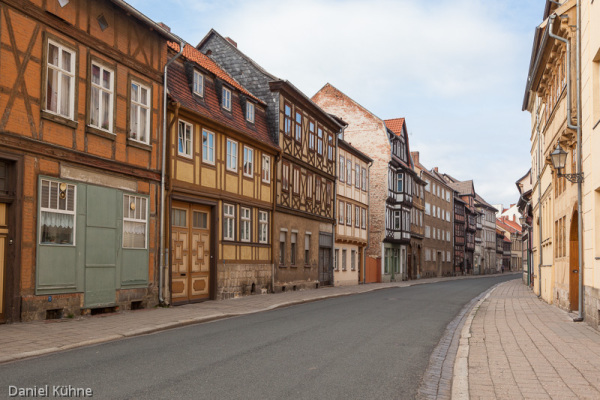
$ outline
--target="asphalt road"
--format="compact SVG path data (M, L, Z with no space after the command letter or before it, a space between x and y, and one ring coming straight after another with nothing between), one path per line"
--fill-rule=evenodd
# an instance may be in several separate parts
M6 364L0 365L0 398L9 398L9 385L21 388L49 387L48 398L54 398L53 387L91 388L94 399L310 399L381 399L414 398L431 353L447 325L470 300L496 283L519 277L513 276L460 280L384 290L309 303L271 311L175 329L158 333Z

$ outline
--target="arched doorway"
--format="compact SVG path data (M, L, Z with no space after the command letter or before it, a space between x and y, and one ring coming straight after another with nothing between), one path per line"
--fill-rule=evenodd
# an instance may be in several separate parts
M575 210L572 215L570 231L569 266L569 295L570 307L572 311L579 311L579 254L578 231L578 224L577 211Z

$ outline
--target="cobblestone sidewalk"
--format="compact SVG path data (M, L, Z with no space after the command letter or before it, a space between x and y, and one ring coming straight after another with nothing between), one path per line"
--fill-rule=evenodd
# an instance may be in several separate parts
M583 322L575 323L567 313L538 299L519 279L499 285L475 311L470 328L470 337L468 341L468 391L470 399L600 399L600 333Z

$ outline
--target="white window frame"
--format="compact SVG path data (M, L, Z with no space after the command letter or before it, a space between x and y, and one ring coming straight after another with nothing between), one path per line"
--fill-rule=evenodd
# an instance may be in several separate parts
M352 206L350 203L346 203L346 225L351 226L352 224Z
M49 179L40 179L39 206L39 220L38 225L39 237L38 242L40 245L63 246L76 246L77 207L77 185L72 184L61 181ZM73 216L72 238L72 243L62 243L42 242L42 224L43 220L42 216L42 212L58 214L71 215ZM42 203L42 198L43 182L48 182L48 204L44 206ZM56 208L51 207L51 188L53 184L57 186L56 194L58 198L56 200ZM65 209L60 209L60 201L61 185L64 185L66 195L65 200ZM73 210L68 210L68 197L72 189L73 193Z
M127 216L123 215L123 238L122 247L130 249L147 249L148 235L148 198L136 195L124 193L123 196L123 203L130 205L127 207L123 207L124 211L128 209L129 215ZM140 247L126 246L124 242L125 238L125 222L130 222L138 224L144 224L144 246ZM141 206L144 211L143 216L137 214ZM132 200L134 205L133 210L131 206ZM128 201L128 203L124 202Z
M202 161L211 165L215 165L215 135L213 132L203 129L202 132ZM210 145L212 141L212 146Z
M346 184L348 185L352 185L352 161L348 159L346 159Z
M226 151L226 169L233 172L238 172L238 142L227 138ZM232 150L235 146L235 151Z
M247 101L246 104L246 120L251 123L254 123L255 121L255 105L251 102Z
M253 169L254 161L254 149L245 145L244 144L244 149L243 156L244 154L243 163L243 172L244 176L251 177L253 177L254 173Z
M223 203L223 210L224 226L223 239L231 241L235 240L235 207L234 205ZM231 233L231 235L228 234Z
M396 178L396 188L395 188L397 193L403 193L404 191L404 174L402 173L397 173Z
M187 158L192 158L193 140L193 125L185 121L180 119L178 122L178 141L177 145L178 151L178 155ZM189 128L189 141L187 135L187 129L183 133L183 137L181 129L183 125L184 129L185 128ZM183 147L180 146L180 143L183 143Z
M340 182L345 182L345 157L341 155L339 157L339 165L340 165L338 173Z
M76 82L75 73L77 52L73 49L67 47L53 40L48 39L46 46L47 57L46 62L46 80L45 84L46 96L46 100L44 106L44 110L52 114L67 118L71 120L75 120L75 88ZM55 92L56 100L56 110L52 110L47 107L49 98L51 97L48 91L48 84L51 71L56 71L57 75L56 83L62 83L65 76L69 78L70 82L68 94L65 95L69 97L69 102L67 114L62 112L61 107L62 100L64 95L62 91L62 85L58 84ZM49 62L50 52L50 44L58 49L58 60L61 65L54 65ZM62 52L69 53L71 57L70 64L70 72L63 68L62 63Z
M231 111L231 90L223 86L222 91L222 100L221 104L223 108L229 111Z
M268 212L264 211L259 211L259 243L268 243L269 239L268 220Z
M355 205L355 227L358 228L360 227L360 207L357 205Z
M344 223L344 218L345 204L343 201L339 200L339 205L338 220L339 224L343 225Z
M130 126L129 139L145 144L149 144L150 138L151 108L151 97L152 93L150 88L143 84L136 81L132 80L130 90L131 90L130 119ZM131 136L133 135L132 129L133 125L132 120L134 117L134 110L137 110L136 119L137 119L136 124L139 130L142 120L141 112L142 108L146 110L145 132L136 132L136 137ZM142 90L146 90L147 94L147 103L145 104L141 101L142 95L141 97ZM138 86L138 100L134 100L133 91L133 86ZM146 140L140 139L142 136Z
M266 183L270 183L271 179L271 158L269 155L263 154L262 157L262 182Z
M360 171L361 171L360 166L358 163L355 163L355 187L359 189L360 189L361 182L361 178Z
M204 76L199 71L194 69L193 84L193 93L201 97L203 97L204 91Z
M90 85L89 126L108 132L113 133L114 97L114 93L115 71L92 59L90 68L98 67L100 70L100 83L93 83L93 74L90 70ZM92 103L93 90L95 87L98 91L98 125L94 125L92 121ZM109 93L108 116L108 125L105 129L103 126L102 120L104 112L102 98L102 93ZM110 79L109 88L102 87L102 77L105 72L110 72Z
M251 242L251 209L246 207L241 207L240 216L240 240L243 242Z
M361 229L366 229L366 211L368 211L364 208L361 208Z

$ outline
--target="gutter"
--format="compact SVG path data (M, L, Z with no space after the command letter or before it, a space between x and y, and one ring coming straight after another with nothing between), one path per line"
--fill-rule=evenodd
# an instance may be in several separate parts
M166 264L165 255L164 232L165 209L164 205L165 201L165 180L166 158L167 115L168 75L168 67L173 62L183 53L185 42L181 40L180 43L180 51L165 64L163 83L164 87L163 92L163 119L162 142L162 156L161 179L160 204L160 222L159 245L159 303L163 305L164 301L163 289L164 283L164 269Z

